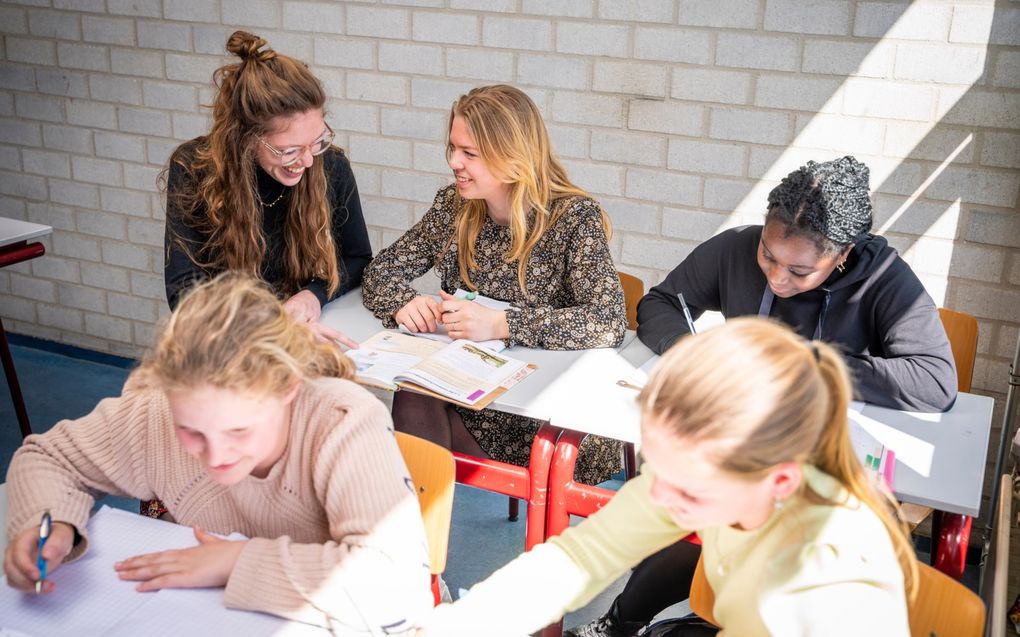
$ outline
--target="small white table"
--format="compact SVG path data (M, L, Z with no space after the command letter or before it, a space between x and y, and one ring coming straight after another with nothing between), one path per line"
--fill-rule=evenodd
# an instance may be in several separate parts
M52 227L40 224L2 217L0 217L0 247L5 247L14 244L23 243L52 233Z
M0 268L41 256L46 252L44 246L37 242L29 243L30 240L52 233L52 227L4 217L0 217ZM3 325L0 319L0 356L23 438L31 433L30 424Z
M880 443L896 451L898 459L893 490L902 501L924 505L951 514L975 517L980 510L985 460L990 435L993 399L971 394L960 394L953 408L945 413L931 414L907 412L866 404L861 411L850 410L851 426L864 428ZM620 379L640 387L647 375L641 370L655 355L630 333L621 348L574 351L554 351L517 347L506 350L511 356L538 365L538 370L494 401L489 408L548 421L555 428L640 443L640 418L633 389L618 385ZM359 289L325 306L322 321L360 341L380 331L382 325L362 304ZM550 471L554 469L561 453L555 452Z
M584 431L629 442L637 442L636 407L633 403L634 390L617 386L616 381L625 375L638 385L642 382L633 369L653 356L652 352L639 343L634 332L628 331L620 347L570 351L537 349L517 346L505 350L508 355L536 366L536 370L493 401L487 408L549 422L554 426L568 428L586 414L599 416L585 421ZM382 325L362 303L360 287L329 303L323 308L321 322L344 333L360 343L383 329ZM596 397L603 400L589 400Z

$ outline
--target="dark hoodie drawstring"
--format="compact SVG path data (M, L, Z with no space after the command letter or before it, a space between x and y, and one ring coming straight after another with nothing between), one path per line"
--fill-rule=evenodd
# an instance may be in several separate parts
M831 299L831 290L827 288L817 288L822 290L825 294L818 317L814 333L813 340L820 340ZM769 286L766 284L758 311L758 315L766 318L770 316L773 303L775 297Z
M831 299L831 291L827 288L822 288L825 293L821 309L818 316L816 327L814 333L813 340L821 340L821 336Z

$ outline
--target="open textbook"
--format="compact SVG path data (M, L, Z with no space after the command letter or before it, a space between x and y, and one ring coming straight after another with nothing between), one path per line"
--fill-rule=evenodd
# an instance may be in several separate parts
M135 591L136 582L119 580L114 569L114 563L132 556L158 551L197 545L191 528L104 506L90 520L88 526L90 546L85 556L54 571L51 578L57 587L53 593L42 595L17 591L0 580L0 635L51 637L55 635L167 637L181 635L196 637L240 634L249 637L324 637L330 633L325 629L262 613L227 609L224 605L222 588L168 589L145 593ZM235 534L231 539L244 537Z
M435 395L441 398L476 410L484 407L507 389L531 373L536 367L467 340L455 340L449 344L393 331L382 331L362 343L359 348L346 353L357 364L357 379L362 383L393 390L400 386Z

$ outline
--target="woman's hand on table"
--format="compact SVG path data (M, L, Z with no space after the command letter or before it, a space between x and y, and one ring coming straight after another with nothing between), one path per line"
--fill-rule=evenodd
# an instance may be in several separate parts
M358 342L345 335L345 334L320 322L309 323L308 326L316 336L322 340L329 342L339 343L351 349L359 349Z
M191 548L165 551L137 556L118 562L114 566L120 579L141 582L135 589L141 592L172 588L220 587L225 586L240 554L248 540L239 541L225 540L205 532L196 527L193 532L200 545Z
M440 290L440 294L442 301L440 305L445 326L448 334L451 338L478 341L510 338L509 329L504 311L490 308L471 300L459 299L452 295Z
M412 333L425 332L431 333L436 331L438 325L444 323L440 302L430 296L418 295L394 314L394 320Z
M284 303L284 308L299 322L310 323L314 323L318 321L321 315L321 307L318 299L313 293L308 290L303 290L288 298Z
M3 566L8 585L21 591L35 591L35 586L41 574L37 565L37 555L40 529L38 525L18 533L6 547ZM74 545L75 531L72 525L62 522L53 522L50 534L42 550L42 557L47 561L47 578L43 583L41 592L48 593L54 590L56 585L48 578L60 565L70 552Z

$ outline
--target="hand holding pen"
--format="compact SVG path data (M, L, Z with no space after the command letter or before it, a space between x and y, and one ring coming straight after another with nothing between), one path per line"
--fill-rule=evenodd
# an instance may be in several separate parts
M73 547L75 532L71 525L61 522L53 522L46 511L40 525L26 529L14 536L6 548L4 556L4 572L11 587L27 592L47 593L54 591L54 583L47 577L62 563Z
M509 329L506 317L506 312L487 307L480 303L473 302L477 297L476 293L468 292L465 298L459 298L440 289L441 304L440 305L443 316L442 322L446 326L447 334L454 339L463 338L476 341L483 341L493 339L504 339L509 337Z
M37 551L37 567L40 571L40 575L35 585L35 591L37 594L41 593L47 570L47 562L43 556L43 550L50 536L52 525L52 518L48 510L43 513L39 529L39 535Z

